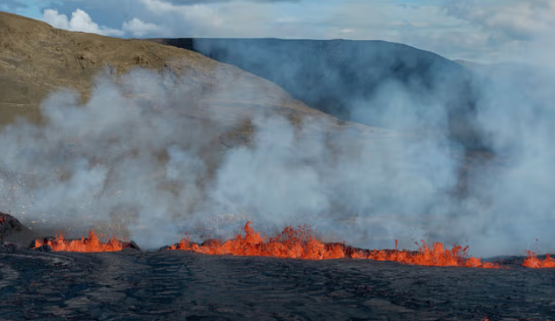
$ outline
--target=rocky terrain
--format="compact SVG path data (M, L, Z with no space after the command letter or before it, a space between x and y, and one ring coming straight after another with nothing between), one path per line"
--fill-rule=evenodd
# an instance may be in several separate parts
M129 248L120 252L98 253L44 252L32 250L21 244L4 243L0 252L0 320L246 320L436 320L514 320L543 321L552 320L555 315L555 281L552 269L533 270L522 267L522 258L506 258L500 261L503 268L494 270L467 268L414 266L368 260L342 259L318 261L254 257L212 256L183 251L142 251ZM7 242L21 231L13 230Z

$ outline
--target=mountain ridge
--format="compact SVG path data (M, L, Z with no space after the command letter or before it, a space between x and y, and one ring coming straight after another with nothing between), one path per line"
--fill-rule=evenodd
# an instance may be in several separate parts
M407 130L407 128L392 128L382 120L395 103L390 95L401 94L411 101L413 111L427 113L431 106L440 106L447 120L441 126L456 140L471 148L480 145L480 134L473 126L474 111L473 74L466 67L432 52L419 49L407 45L379 40L295 40L268 38L235 39L207 38L146 39L144 40L194 51L221 62L231 64L277 84L297 99L311 107L329 114L341 120L353 122L374 127L398 130Z

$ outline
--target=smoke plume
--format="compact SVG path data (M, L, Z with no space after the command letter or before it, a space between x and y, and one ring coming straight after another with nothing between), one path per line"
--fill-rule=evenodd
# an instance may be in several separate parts
M373 118L384 130L375 130L352 124L340 126L330 117L319 116L305 117L297 123L276 114L253 111L249 116L255 135L246 144L221 145L221 134L244 123L239 118L229 117L216 104L200 111L198 87L189 79L178 79L170 74L136 70L118 79L98 76L89 101L82 103L78 94L67 89L54 93L42 103L43 124L32 124L21 120L3 129L0 138L3 154L0 164L2 183L0 192L5 210L24 217L24 221L43 220L54 226L68 225L93 227L99 220L121 224L141 246L152 248L175 242L188 230L195 237L230 237L249 218L262 230L272 231L290 224L310 223L326 241L343 241L361 247L391 247L395 238L408 248L421 239L471 245L471 255L519 254L540 237L543 251L553 251L554 238L549 230L555 201L551 194L555 189L555 154L549 141L555 136L555 114L551 105L553 98L553 74L547 71L537 72L529 68L524 79L520 73L502 73L498 78L477 73L472 80L474 112L464 119L478 129L487 148L473 153L452 135L453 115L446 104L454 98L440 86L419 96L414 83L389 80L372 89L373 95L349 102L353 114ZM437 70L437 79L449 78L446 70ZM213 94L227 96L232 87Z

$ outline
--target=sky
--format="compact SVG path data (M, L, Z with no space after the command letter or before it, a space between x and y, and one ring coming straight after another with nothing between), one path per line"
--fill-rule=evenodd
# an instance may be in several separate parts
M110 36L130 38L173 37L208 37L249 38L270 37L290 39L331 39L382 40L407 44L422 49L432 51L452 59L462 59L480 62L498 62L535 60L527 55L531 47L555 43L552 39L555 29L555 0L117 0L1 0L0 10L6 11L45 21L55 27L76 31L92 32Z

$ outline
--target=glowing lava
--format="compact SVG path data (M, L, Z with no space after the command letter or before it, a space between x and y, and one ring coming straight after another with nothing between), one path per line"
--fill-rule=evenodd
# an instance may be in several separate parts
M535 252L528 251L528 257L523 261L525 262L521 265L530 268L554 268L555 266L555 260L548 254L547 254L545 259L538 259Z
M246 236L238 235L233 239L223 242L215 240L208 241L201 245L195 243L191 243L188 238L184 238L177 245L173 245L168 249L173 250L187 250L210 255L229 254L240 256L267 256L285 258L293 258L317 260L339 258L345 257L342 245L337 244L331 245L327 245L315 239L309 227L301 226L296 229L288 227L280 234L266 241L266 237L261 237L259 232L255 232L248 221L244 228Z
M370 253L367 258L380 261L394 261L406 264L429 266L453 266L479 268L500 268L498 264L488 263L481 262L481 259L473 257L467 257L466 251L468 250L468 246L463 249L461 246L455 246L450 249L444 249L443 243L433 243L430 247L426 242L422 241L422 245L420 246L418 251L414 252L403 250L399 251L396 246L394 251L375 250Z
M184 250L213 255L230 254L240 256L265 256L316 260L341 258L345 257L363 259L369 259L383 261L397 261L405 264L435 266L454 266L484 268L499 268L499 265L490 263L482 263L480 259L472 257L466 258L467 247L456 246L451 249L444 249L442 243L434 243L430 247L423 241L418 252L397 249L397 241L395 250L376 250L372 251L356 249L340 244L327 244L317 240L308 226L301 226L297 228L288 227L281 233L272 238L261 237L259 232L254 231L249 221L245 226L245 236L239 235L232 239L222 243L216 240L207 241L200 245L189 241L189 237L182 239L179 243L168 248L170 250Z
M120 251L126 247L126 243L120 241L114 238L112 238L107 242L100 241L98 235L91 230L87 238L82 237L81 239L75 240L66 240L62 234L57 235L54 239L35 240L35 249L46 244L50 246L53 251L83 252L107 252Z

